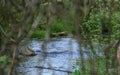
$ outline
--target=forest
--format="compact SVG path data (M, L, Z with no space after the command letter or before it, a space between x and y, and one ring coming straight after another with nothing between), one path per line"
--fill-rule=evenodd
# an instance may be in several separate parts
M120 73L120 0L0 0L0 75L12 75L14 65L17 63L16 54L18 48L22 42L22 40L31 40L34 38L41 39L47 41L48 41L52 38L70 37L75 38L78 40L79 45L85 45L92 53L89 60L84 60L83 57L83 53L81 49L80 52L81 58L81 62L76 64L82 68L79 70L75 70L72 75L119 75ZM100 48L97 53L93 45L96 43L99 45ZM103 56L99 57L98 52L103 52Z

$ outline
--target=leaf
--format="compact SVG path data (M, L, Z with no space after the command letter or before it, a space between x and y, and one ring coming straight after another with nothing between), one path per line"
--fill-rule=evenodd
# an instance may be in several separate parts
M3 56L1 56L0 59L0 63L5 63L7 58L5 55Z

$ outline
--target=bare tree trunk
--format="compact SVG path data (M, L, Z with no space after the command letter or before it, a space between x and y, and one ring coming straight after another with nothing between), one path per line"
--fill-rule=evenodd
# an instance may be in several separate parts
M120 75L120 40L119 40L116 45L117 53L118 66L118 75Z
M79 51L80 55L80 61L81 63L80 64L82 68L82 74L84 74L85 68L84 64L83 51L81 47L82 47L82 45L80 33L79 30L80 32L79 27L79 23L77 21L75 24L76 33L76 37L78 41L80 49Z
M17 44L13 44L12 47L13 53L12 60L9 71L8 70L8 75L12 75L13 70L15 62L16 55L16 51L18 46Z

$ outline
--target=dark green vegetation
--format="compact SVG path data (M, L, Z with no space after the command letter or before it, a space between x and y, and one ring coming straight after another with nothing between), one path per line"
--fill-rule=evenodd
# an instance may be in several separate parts
M80 40L85 40L89 41L87 43L90 51L92 52L90 56L91 56L89 60L84 60L82 57L82 50L80 50L81 58L81 60L79 66L81 67L80 70L77 70L73 73L76 75L117 75L117 72L113 72L111 73L110 69L117 69L117 57L116 59L117 47L118 47L117 42L120 38L120 9L119 4L120 6L120 1L118 0L53 0L23 0L0 0L0 75L6 75L7 71L9 75L11 75L13 64L14 66L15 60L15 54L17 49L20 45L22 40L26 38L30 39L31 38L37 38L44 39L48 41L51 37L57 37L62 35L58 35L58 33L62 32L66 32L61 36L67 36L70 34L77 36L77 39L80 45L81 45L82 42L84 46L85 44ZM92 43L98 43L98 44L100 48L98 51L103 53L103 57L98 57L97 53L94 48ZM9 71L5 68L10 67ZM11 66L10 62L12 62ZM8 61L6 60L9 59Z

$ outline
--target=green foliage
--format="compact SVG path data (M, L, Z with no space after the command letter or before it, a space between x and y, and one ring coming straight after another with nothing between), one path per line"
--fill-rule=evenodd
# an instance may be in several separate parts
M52 23L50 29L51 27L51 33L54 33L63 32L67 31L67 27L68 27L71 32L74 33L75 33L75 29L73 24L69 23L68 24L67 26L66 24L66 23L61 20L56 18L56 20ZM46 33L45 29L45 25L41 25L38 29L34 31L31 37L32 38L44 38Z
M73 74L76 75L82 75L80 70L75 70Z
M105 62L106 58L103 56L101 57L99 57L98 60L95 61L94 64L95 62L95 67L98 71L98 74L103 75L105 74L106 68Z
M7 62L10 63L11 62L11 58L8 57L4 55L5 56L1 56L0 59L0 63L2 64Z
M59 32L66 31L66 30L64 22L63 22L60 20L56 19L52 25L51 26L51 32Z
M112 15L112 17L113 15L111 23L113 25L112 29L113 35L114 33L113 37L117 37L115 39L120 37L120 12L117 12Z
M102 15L100 14L93 14L91 13L89 20L88 20L84 22L80 25L81 33L83 36L83 38L88 40L89 39L96 41L100 40L101 39L102 25L102 21L101 23L102 17Z
M113 12L111 13L107 10L105 9L100 12L96 13L97 14L91 13L91 14L89 18L90 19L86 21L81 24L80 27L82 33L81 33L85 39L89 39L88 38L92 40L100 40L107 41L110 39L108 38L114 39L114 40L119 38L120 36L120 12ZM102 30L107 30L106 32ZM102 12L104 11L105 13Z
M98 59L86 59L86 60L84 60L85 70L84 70L84 74L82 74L83 73L81 69L76 70L73 72L73 75L90 75L91 72L94 72L93 75L94 73L100 74L100 75L104 75L105 73L106 66L105 66L105 57L104 56L100 57ZM94 66L95 69L93 71L92 66ZM94 61L94 63L90 63L90 61ZM80 65L76 65L80 67ZM79 64L80 64L80 63ZM95 70L95 71L94 71Z
M31 38L44 38L46 33L46 31L42 30L35 30L32 35Z
M7 59L7 57L5 56L1 56L0 59L0 63L5 63Z
M1 0L0 3L0 28L1 40L2 40L1 44L7 43L6 44L4 52L5 51L11 46L7 46L10 44L12 45L11 41L8 39L11 38L12 38L17 42L19 42L12 37L15 37L14 36L18 37L18 33L16 29L22 29L24 30L21 34L20 38L23 38L23 35L27 35L24 32L26 29L29 29L26 31L30 31L29 28L30 29L32 22L35 22L35 19L38 15L38 13L42 13L41 14L45 19L51 17L58 16L56 17L61 17L61 19L55 18L54 21L51 26L51 32L49 33L54 33L67 31L69 29L74 35L75 31L74 24L77 24L73 22L78 22L80 23L80 33L84 40L84 38L90 41L92 40L103 41L108 41L109 39L111 40L110 42L119 38L120 38L120 14L119 10L120 10L119 4L119 0L114 0L112 3L112 0L105 1L101 0L95 0L92 2L88 2L88 0L81 0L80 2L76 0L58 0L56 1L63 4L61 4L57 5L57 3L55 3L56 5L53 5L55 1L50 2L50 6L49 4L46 0L37 4L35 6L34 4L34 0L26 0L28 1L20 0L15 0L12 5L11 1L14 1L12 0L9 1L5 0ZM105 65L104 60L106 60L104 57L104 56L97 59L92 63L96 64L94 65L97 69L100 72L97 72L101 75L104 75L105 69ZM46 33L46 31L45 30L47 25L44 25L44 27L36 29L33 33L31 37L32 38L44 38ZM1 56L0 59L0 64L2 64L7 62L11 62L11 60L9 57L5 56ZM85 62L85 72L87 75L90 71L90 66L91 64L89 62ZM105 26L105 29L109 29L108 33L109 32L110 34L106 37L100 36L106 32L102 32L102 28L104 28ZM83 75L81 71L82 70L77 70L73 73L76 75ZM111 54L116 52L115 51L114 49L111 49ZM34 6L31 8L32 5L29 5L32 1ZM79 21L79 20L80 18L84 20L80 22ZM45 10L39 11L43 8L43 9L46 8ZM91 6L89 6L90 4L88 3L92 3ZM89 8L90 8L91 12L89 12ZM91 15L87 16L87 13ZM18 28L16 28L18 24L19 25ZM47 5L51 7L46 7ZM10 33L12 35L9 37ZM9 41L6 42L6 40L9 40ZM29 24L29 27L27 28L27 27ZM38 7L41 6L42 4L42 7ZM84 4L81 3L84 2ZM60 13L61 11L62 13L62 14ZM33 8L36 7L35 9ZM5 35L7 36L2 36Z
M52 33L63 32L69 30L71 31L69 32L75 33L75 29L74 25L70 22L71 23L67 23L60 19L56 18L56 20L52 23L51 27L51 31Z

